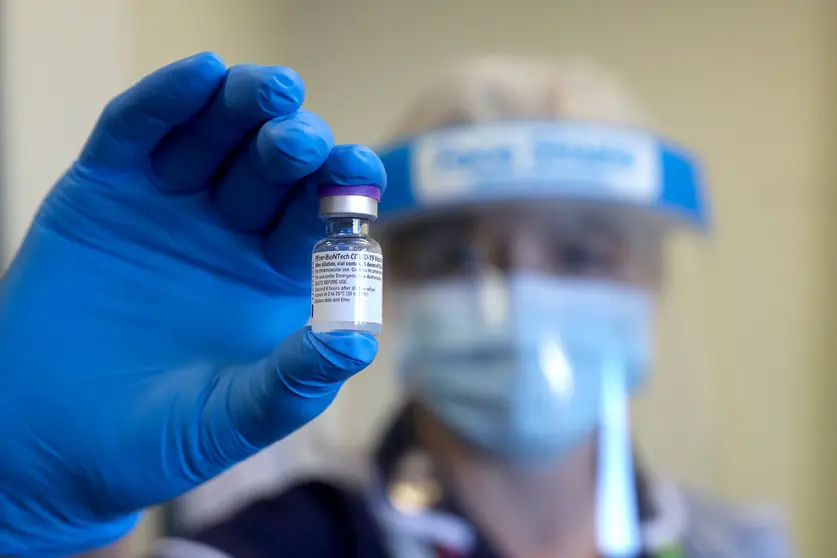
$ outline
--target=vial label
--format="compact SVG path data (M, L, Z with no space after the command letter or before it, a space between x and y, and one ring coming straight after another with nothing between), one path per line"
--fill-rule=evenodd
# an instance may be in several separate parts
M325 251L312 254L312 321L317 322L344 323L365 323L382 324L383 258L381 254L368 251Z

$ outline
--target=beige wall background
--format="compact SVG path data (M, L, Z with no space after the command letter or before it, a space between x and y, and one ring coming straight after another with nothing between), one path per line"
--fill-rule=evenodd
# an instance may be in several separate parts
M776 501L787 506L802 557L826 556L834 552L829 520L837 514L837 487L831 477L837 466L835 351L837 255L833 249L836 171L830 159L836 145L837 5L829 0L707 0L700 3L659 0L560 2L477 0L409 2L405 0L77 0L71 3L48 0L7 0L3 4L3 170L7 207L1 221L7 235L7 253L16 245L43 194L73 158L103 103L140 75L172 59L201 50L216 50L230 63L245 61L290 64L307 80L309 106L330 121L339 141L378 143L404 104L444 64L480 53L507 52L552 56L579 55L597 60L621 75L656 112L660 130L703 154L716 199L716 232L708 241L682 240L673 249L672 287L663 326L665 345L654 389L644 397L636 416L644 451L659 468L734 500ZM327 438L358 450L368 444L385 411L378 402L395 391L384 335L383 352L373 369L352 383L317 428ZM152 521L136 540L143 546L155 527Z

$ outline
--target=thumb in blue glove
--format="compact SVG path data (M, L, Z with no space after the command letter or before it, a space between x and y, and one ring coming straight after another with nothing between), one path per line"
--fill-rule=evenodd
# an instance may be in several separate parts
M215 55L203 53L158 70L115 99L105 109L80 156L45 199L20 250L0 285L0 510L0 555L64 555L105 545L129 532L142 508L177 496L299 428L327 408L344 381L373 361L378 347L373 337L356 333L314 334L304 326L310 310L310 250L322 234L314 191L318 184L386 186L382 163L367 147L334 144L332 132L320 117L301 108L305 92L300 78L287 68L244 65L227 68Z

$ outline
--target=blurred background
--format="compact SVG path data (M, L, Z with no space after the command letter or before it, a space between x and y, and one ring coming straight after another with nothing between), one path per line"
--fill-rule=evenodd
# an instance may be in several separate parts
M707 0L700 2L588 0L516 0L350 0L5 0L2 4L2 135L2 255L10 258L42 196L75 156L105 101L144 74L172 60L202 50L215 50L230 64L242 62L289 65L299 72L307 84L307 108L319 112L333 127L338 142L374 144L383 140L401 109L445 64L476 55L504 53L590 58L618 74L653 111L659 130L702 155L715 199L716 227L710 239L684 239L672 248L672 288L655 388L639 402L636 419L644 453L657 469L732 500L778 504L786 511L802 557L833 555L832 519L837 515L837 405L832 404L837 393L837 249L837 171L832 156L837 146L837 6L833 0ZM362 451L374 437L387 409L379 403L395 390L385 349L371 371L350 383L328 414L317 421L315 439L338 441L343 449ZM291 440L260 464L270 478L305 465L303 443ZM133 538L143 548L161 531L160 514L152 514Z

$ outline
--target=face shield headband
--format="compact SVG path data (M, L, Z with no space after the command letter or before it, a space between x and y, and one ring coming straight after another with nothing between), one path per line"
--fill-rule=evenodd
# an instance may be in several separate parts
M388 174L388 190L379 207L379 225L395 224L431 212L494 202L551 200L616 204L648 210L668 226L687 225L701 229L709 228L709 210L698 164L688 152L651 134L623 127L571 121L506 121L438 129L377 150Z

